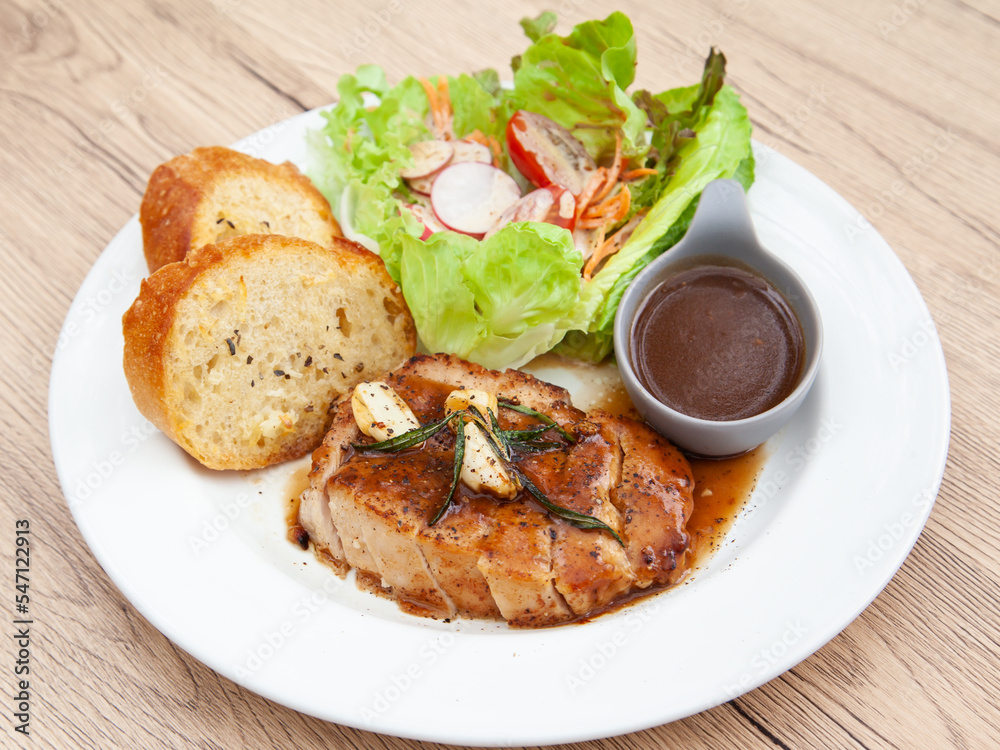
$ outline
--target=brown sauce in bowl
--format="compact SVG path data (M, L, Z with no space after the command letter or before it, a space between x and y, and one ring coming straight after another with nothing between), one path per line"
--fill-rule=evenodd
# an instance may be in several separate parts
M794 390L801 376L805 355L805 340L800 322L784 297L762 277L741 267L725 265L701 265L683 270L654 289L645 300L633 324L631 346L633 364L639 380L654 397L672 409L693 417L715 421L730 421L752 417L777 405Z

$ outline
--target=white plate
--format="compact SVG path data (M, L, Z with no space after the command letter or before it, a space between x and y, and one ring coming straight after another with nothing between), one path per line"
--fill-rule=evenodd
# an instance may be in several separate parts
M760 239L806 279L820 306L827 336L822 368L807 403L778 439L754 496L720 552L685 585L584 625L526 632L473 621L446 624L412 617L338 579L285 539L283 504L289 477L304 461L259 472L209 472L196 464L139 416L123 376L120 317L135 297L145 269L138 221L132 218L98 258L69 311L52 367L49 414L53 452L59 477L82 534L111 579L150 622L193 656L248 689L310 715L391 735L461 744L530 745L580 741L647 728L713 707L770 680L815 652L851 622L880 592L906 557L926 521L943 474L950 430L950 401L943 355L929 312L905 269L882 238L836 193L790 160L759 147L757 180L748 195ZM238 146L265 159L304 162L304 130L319 120L309 112L256 134Z

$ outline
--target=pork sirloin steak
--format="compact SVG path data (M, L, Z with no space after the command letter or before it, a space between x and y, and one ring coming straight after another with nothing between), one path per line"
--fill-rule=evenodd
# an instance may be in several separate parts
M482 389L546 414L577 437L575 445L521 456L517 466L557 505L598 517L621 535L624 548L606 532L580 529L549 516L524 490L509 502L473 493L461 484L451 508L432 528L427 523L445 499L452 479L454 444L453 431L444 429L422 447L391 454L355 452L349 444L368 442L355 423L349 397L338 404L331 429L314 455L309 487L302 496L299 517L319 557L343 576L353 566L360 585L393 596L404 611L430 617L504 618L515 627L536 627L561 623L600 610L630 592L675 584L688 569L688 536L684 527L693 510L691 467L681 453L652 429L634 420L614 417L598 409L587 414L572 406L567 391L518 371L492 371L448 355L418 355L384 378L424 424L442 417L446 395L458 388ZM535 419L501 407L500 424L505 429L535 426Z

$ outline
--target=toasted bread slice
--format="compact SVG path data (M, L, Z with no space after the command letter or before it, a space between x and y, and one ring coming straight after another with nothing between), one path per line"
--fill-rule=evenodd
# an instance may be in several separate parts
M342 235L327 201L311 182L291 163L275 164L223 147L202 147L162 164L152 174L141 204L139 217L143 232L144 251L150 273L168 263L181 260L190 251L231 236L246 234L277 234L303 238L327 246L333 237Z
M297 238L271 235L244 235L205 246L188 254L184 261L168 264L143 281L139 296L123 317L125 373L137 407L152 423L205 466L215 469L252 469L301 456L318 446L332 419L331 405L359 381L376 377L412 356L416 341L415 328L400 291L377 256L353 242L337 237L329 248Z

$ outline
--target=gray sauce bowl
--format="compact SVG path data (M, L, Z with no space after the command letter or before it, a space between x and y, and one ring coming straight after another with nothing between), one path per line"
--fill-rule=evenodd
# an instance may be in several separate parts
M818 308L812 295L797 274L761 246L755 233L742 186L734 180L721 179L712 182L704 189L692 223L680 242L650 263L631 283L620 301L614 326L614 349L623 382L637 410L656 430L687 452L708 457L737 456L763 443L790 420L804 400L817 375L823 343L822 327ZM663 282L679 271L698 264L698 258L708 265L732 260L756 272L782 293L795 312L803 328L806 352L802 374L798 385L788 397L772 408L753 417L729 421L714 421L692 417L668 407L649 393L639 380L633 367L630 349L633 323L647 296Z

